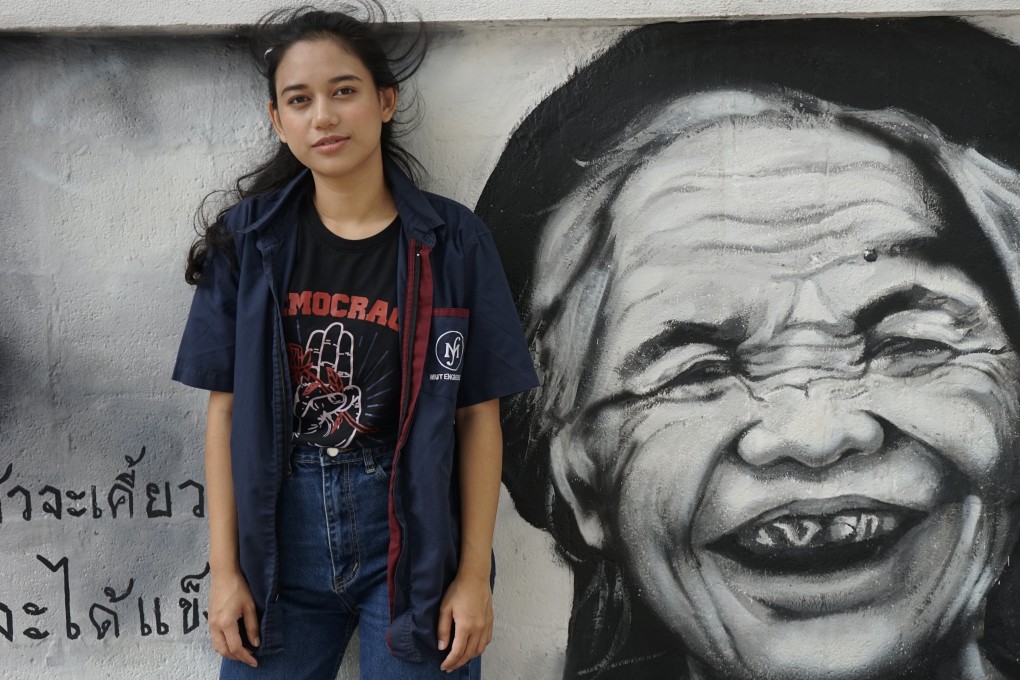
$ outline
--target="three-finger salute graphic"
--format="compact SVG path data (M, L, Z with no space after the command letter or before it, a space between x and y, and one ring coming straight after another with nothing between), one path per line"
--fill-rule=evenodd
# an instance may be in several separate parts
M333 438L339 448L348 446L357 434L369 431L360 421L363 410L361 387L352 384L354 369L354 337L341 322L334 322L323 330L317 330L311 333L304 348L295 343L288 343L293 383L295 387L295 404L303 405L297 413L302 423L302 434Z

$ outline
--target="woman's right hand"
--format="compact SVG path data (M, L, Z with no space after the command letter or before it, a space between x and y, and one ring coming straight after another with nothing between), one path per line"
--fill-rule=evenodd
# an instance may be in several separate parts
M254 600L246 580L239 570L231 570L226 573L213 573L209 600L209 626L212 644L216 652L226 658L242 662L252 667L257 667L257 661L248 649L243 646L239 623L243 625L248 639L253 646L259 646L259 625Z
M232 420L233 395L229 393L212 391L209 398L206 426L205 458L207 513L209 520L209 561L212 576L208 611L208 620L212 644L216 652L226 658L242 662L252 667L258 666L255 658L242 642L239 623L243 625L247 638L253 646L259 646L259 628L254 599L238 564L238 536L236 506L231 472L230 439Z

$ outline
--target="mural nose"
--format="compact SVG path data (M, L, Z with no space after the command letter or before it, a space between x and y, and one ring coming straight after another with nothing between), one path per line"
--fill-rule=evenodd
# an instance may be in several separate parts
M746 462L755 466L764 466L789 460L814 468L829 466L849 455L876 453L883 444L883 429L878 419L868 412L848 406L834 395L789 387L776 391L766 400L761 417L744 432L737 445L738 455Z

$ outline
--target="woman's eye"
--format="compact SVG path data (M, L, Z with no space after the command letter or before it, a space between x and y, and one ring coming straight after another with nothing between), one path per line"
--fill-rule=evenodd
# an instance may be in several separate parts
M352 94L356 91L351 87L340 87L335 93L339 95L344 95L344 96Z
M302 95L298 95L288 99L288 104L294 105L303 103L308 101L308 97Z

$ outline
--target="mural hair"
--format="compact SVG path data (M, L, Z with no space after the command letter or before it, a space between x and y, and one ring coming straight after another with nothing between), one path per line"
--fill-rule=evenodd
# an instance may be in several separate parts
M375 87L399 90L420 68L428 49L429 37L424 24L419 18L410 23L397 23L378 0L358 0L358 5L343 5L334 10L324 10L309 5L274 10L266 14L249 30L248 43L251 57L256 69L265 80L271 106L277 107L275 76L281 60L291 46L305 40L332 39L360 60L372 76ZM236 265L233 236L225 227L225 215L234 204L250 196L266 194L282 188L304 168L284 142L277 140L268 158L240 176L230 190L215 191L205 196L196 212L195 225L198 236L189 249L185 274L185 281L194 286L202 280L206 258L213 253L223 253ZM383 155L394 163L418 184L425 173L423 166L400 141L420 122L421 108L414 92L400 98L399 108L393 118L382 125L380 143ZM211 220L207 211L213 198L226 198L227 206L221 208Z

